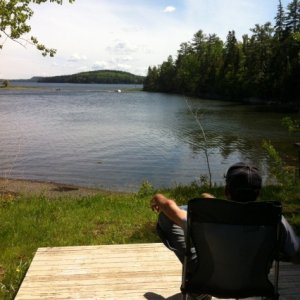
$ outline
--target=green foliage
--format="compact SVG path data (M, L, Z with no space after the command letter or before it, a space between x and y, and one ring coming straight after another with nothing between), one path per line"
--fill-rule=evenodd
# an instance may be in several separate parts
M289 117L286 117L282 119L282 125L287 128L289 132L300 132L300 120L298 119L299 120L294 120Z
M270 185L262 189L261 194L262 199L267 200L277 200L283 202L283 210L284 214L295 228L297 232L300 232L300 190L299 179L295 173L295 169L288 166L284 163L280 155L273 145L268 141L263 141L263 147L267 152L270 158L269 164L270 168L269 172L273 175L276 180L276 185ZM284 121L291 121L286 118Z
M144 80L144 76L139 76L126 72L121 71L105 70L98 71L83 72L71 75L60 76L48 77L43 77L38 80L40 82L63 83L103 83L114 84L118 83L129 84L141 84Z
M196 32L191 42L181 43L176 60L170 61L170 57L158 67L149 67L147 76L144 83L144 90L149 91L170 92L210 98L220 98L241 100L255 98L265 103L274 102L281 104L292 104L299 108L300 96L300 4L299 0L293 0L287 7L285 12L280 0L274 26L269 21L262 25L257 24L251 29L251 36L244 35L241 42L236 39L234 30L229 31L225 43L214 34L207 35L201 30Z
M276 185L272 185L267 188L263 188L261 194L262 197L267 200L275 200L282 201L284 205L284 214L295 227L299 233L300 227L300 220L299 216L300 210L300 188L298 175L296 175L295 168L288 166L282 159L279 153L271 143L270 141L263 140L262 147L267 151L269 158L269 172L276 180ZM293 120L289 117L282 118L282 124L291 132L299 132L299 120Z
M195 198L200 197L202 193L209 193L213 195L217 198L224 198L224 187L220 186L216 186L210 187L206 176L202 176L198 179L200 180L195 181L188 185L183 185L179 184L172 188L159 191L161 193L165 194L172 199L175 199L178 204L182 205L187 204L188 200Z
M0 3L0 49L2 48L5 42L6 38L8 38L22 45L23 36L31 31L31 26L28 24L30 19L34 14L33 10L28 6L32 3L40 4L47 2L54 2L58 4L62 4L63 0L1 0ZM48 55L51 57L55 55L56 51L55 49L48 48L44 45L38 42L37 38L31 37L30 39L32 44L41 52L44 57ZM70 4L76 0L69 0ZM2 38L5 40L1 41L1 39Z
M7 88L10 84L11 83L7 80L3 80L2 85L2 87Z
M142 197L149 196L154 194L154 189L152 185L148 180L144 180L142 183L140 188L137 194L138 197Z
M282 159L280 155L273 145L272 145L270 141L263 140L262 146L267 152L269 156L269 172L276 180L276 184L279 184L282 188L280 192L281 194L280 196L282 201L290 201L291 195L294 191L295 185L297 185L297 181L294 168L287 166Z
M147 76L144 81L144 88L142 89L145 89L149 91L154 91L158 90L158 85L157 87L158 81L158 79L159 75L156 67L151 68L149 66Z
M30 264L30 260L28 259L23 260L25 259L20 258L19 260L15 259L17 260L5 270L5 280L3 280L0 284L0 295L1 299L11 299L13 295L17 293L19 286L25 276L27 271Z

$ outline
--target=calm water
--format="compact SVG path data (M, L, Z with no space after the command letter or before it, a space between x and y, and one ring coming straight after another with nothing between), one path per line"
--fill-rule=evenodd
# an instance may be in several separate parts
M227 102L192 99L186 100L181 96L139 92L125 92L128 86L52 84L36 84L38 88L22 90L8 90L0 89L0 139L1 147L0 151L1 177L30 179L65 183L123 191L136 191L142 182L147 179L156 187L171 186L177 183L189 183L208 173L205 152L207 150L212 173L212 182L222 183L224 173L232 163L243 160L253 162L259 166L265 178L268 174L267 159L260 145L263 139L270 139L286 156L290 163L297 165L297 153L293 146L296 136L289 136L279 123L284 114L259 112L256 108ZM198 113L198 118L208 138L206 147L200 128L189 110L188 105ZM124 92L116 93L115 89L120 89Z

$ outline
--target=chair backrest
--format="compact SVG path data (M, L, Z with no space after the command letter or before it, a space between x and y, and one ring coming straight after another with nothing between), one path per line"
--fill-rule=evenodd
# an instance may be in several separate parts
M276 295L278 283L273 284L269 281L268 276L273 260L278 258L279 246L279 232L282 210L280 202L250 202L244 203L215 199L193 199L188 202L187 232L186 237L187 251L184 263L182 289L183 293L207 294L222 298L243 298L257 296L264 296L268 297ZM190 262L189 248L195 247L198 261ZM276 277L278 282L278 273Z

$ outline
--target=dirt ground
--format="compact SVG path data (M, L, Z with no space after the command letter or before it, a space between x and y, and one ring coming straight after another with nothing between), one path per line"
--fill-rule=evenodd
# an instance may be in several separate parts
M83 187L72 185L62 184L50 182L43 182L28 180L8 179L0 178L0 197L10 197L14 198L18 196L26 196L43 195L48 198L57 198L65 196L69 196L73 198L78 198L84 196L89 196L99 194L111 194L112 192L105 191L103 190Z

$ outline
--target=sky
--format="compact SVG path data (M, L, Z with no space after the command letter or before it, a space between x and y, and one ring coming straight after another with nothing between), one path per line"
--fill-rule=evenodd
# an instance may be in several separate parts
M191 41L195 33L201 29L206 35L216 33L224 42L229 30L234 30L239 41L243 34L251 34L250 29L256 24L263 24L269 21L273 24L279 0L132 0L76 0L72 5L65 0L63 5L48 3L37 5L31 5L35 15L30 19L31 33L22 41L23 46L6 38L0 54L0 79L28 79L34 76L46 76L67 75L81 72L105 69L126 71L138 75L146 75L149 66L157 66L167 59L171 54L175 59L181 43ZM57 49L57 53L54 58L46 57L24 40L29 39L31 35L38 38L40 42L51 48ZM284 9L291 0L282 0Z

